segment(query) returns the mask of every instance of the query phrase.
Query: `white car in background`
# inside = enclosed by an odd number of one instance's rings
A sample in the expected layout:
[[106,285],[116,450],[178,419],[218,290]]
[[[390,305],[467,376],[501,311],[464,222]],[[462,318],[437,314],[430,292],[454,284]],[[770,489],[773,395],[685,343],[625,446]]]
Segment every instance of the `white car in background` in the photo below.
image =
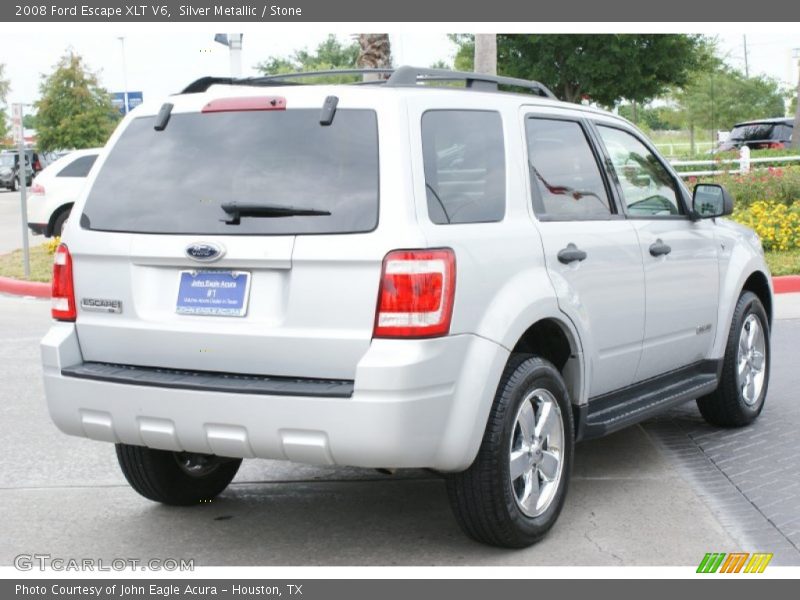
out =
[[40,172],[33,183],[27,205],[28,226],[34,234],[42,234],[46,237],[59,237],[71,210],[101,149],[95,148],[71,152],[53,162]]

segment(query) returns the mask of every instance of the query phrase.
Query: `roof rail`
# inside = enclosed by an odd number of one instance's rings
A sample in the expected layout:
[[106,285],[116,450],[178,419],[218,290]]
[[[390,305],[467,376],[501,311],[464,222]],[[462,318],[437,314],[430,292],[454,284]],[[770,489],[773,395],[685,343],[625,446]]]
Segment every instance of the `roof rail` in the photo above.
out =
[[531,90],[544,97],[556,99],[555,94],[541,82],[508,77],[441,69],[423,68],[404,66],[396,69],[387,81],[387,85],[393,87],[412,87],[424,82],[455,81],[464,81],[467,88],[485,91],[497,91],[500,85],[511,86]]
[[326,76],[349,75],[389,75],[389,77],[353,83],[354,85],[367,84],[378,84],[388,87],[415,87],[421,84],[433,82],[463,81],[466,88],[484,91],[498,91],[500,85],[509,86],[530,90],[543,97],[557,99],[552,91],[540,82],[515,78],[449,70],[403,66],[396,69],[387,68],[369,69],[348,69],[315,71],[268,75],[264,76],[244,78],[216,77],[204,77],[195,81],[182,90],[182,94],[205,92],[213,84],[266,86],[279,85],[302,85],[302,83],[290,80]]

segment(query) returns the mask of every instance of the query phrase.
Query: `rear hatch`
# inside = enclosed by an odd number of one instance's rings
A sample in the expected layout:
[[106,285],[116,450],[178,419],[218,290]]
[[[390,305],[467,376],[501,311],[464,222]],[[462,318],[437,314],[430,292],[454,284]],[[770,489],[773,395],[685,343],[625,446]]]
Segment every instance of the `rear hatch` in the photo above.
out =
[[[324,94],[314,108],[287,108],[286,97],[215,98],[201,111],[173,112],[162,131],[156,130],[157,116],[134,117],[109,152],[89,192],[80,219],[81,233],[68,243],[74,261],[78,335],[85,360],[142,366],[277,376],[351,379],[371,340],[382,259],[393,243],[391,236],[378,236],[380,190],[377,110],[368,107],[338,108],[330,125],[319,122]],[[121,302],[121,312],[108,312],[108,300]]]

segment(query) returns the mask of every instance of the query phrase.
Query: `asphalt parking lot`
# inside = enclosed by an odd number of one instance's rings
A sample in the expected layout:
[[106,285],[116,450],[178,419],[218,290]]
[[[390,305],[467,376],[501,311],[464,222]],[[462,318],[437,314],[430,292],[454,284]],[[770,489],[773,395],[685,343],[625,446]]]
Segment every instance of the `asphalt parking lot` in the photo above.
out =
[[[796,544],[764,516],[769,507],[759,509],[730,478],[722,476],[737,494],[760,515],[760,521],[749,513],[744,527],[735,528],[737,507],[717,501],[714,485],[703,487],[703,474],[682,455],[689,456],[675,441],[687,436],[685,420],[700,429],[690,405],[684,411],[579,446],[569,499],[558,523],[544,542],[523,551],[506,551],[475,544],[462,535],[450,513],[442,479],[423,470],[387,476],[368,470],[311,467],[263,460],[246,461],[231,487],[213,503],[190,508],[170,508],[147,502],[129,489],[118,469],[112,445],[62,435],[48,419],[40,377],[38,342],[50,323],[47,302],[0,295],[0,432],[6,444],[0,459],[0,503],[5,517],[0,521],[0,565],[9,565],[18,553],[46,553],[63,558],[192,558],[200,565],[694,565],[709,551],[776,551],[775,563],[800,564]],[[774,373],[769,402],[758,425],[768,438],[775,423],[798,418],[795,390],[800,386],[800,374],[796,370],[800,321],[784,320],[776,324]],[[797,437],[787,434],[781,452],[790,457],[784,464],[797,464]],[[777,533],[782,546],[764,547],[768,534]],[[787,487],[781,495],[796,503],[799,495]],[[707,435],[737,435],[716,430]]]

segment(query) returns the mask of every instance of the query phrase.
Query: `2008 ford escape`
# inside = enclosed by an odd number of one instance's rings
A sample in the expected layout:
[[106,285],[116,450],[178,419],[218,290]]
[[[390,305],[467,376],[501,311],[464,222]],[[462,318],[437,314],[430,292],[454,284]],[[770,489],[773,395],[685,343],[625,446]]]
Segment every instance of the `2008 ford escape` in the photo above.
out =
[[[692,194],[642,134],[627,121],[599,110],[558,102],[540,83],[403,66],[372,85],[296,85],[306,80],[292,75],[240,80],[204,78],[162,104],[144,105],[126,117],[98,159],[55,256],[52,327],[42,343],[47,402],[54,422],[66,433],[115,443],[121,468],[135,491],[157,502],[186,505],[214,497],[230,483],[244,457],[381,468],[430,468],[444,473],[454,512],[466,533],[485,543],[520,548],[543,537],[564,505],[576,441],[608,434],[685,400],[696,399],[705,419],[722,426],[745,426],[760,414],[767,394],[772,291],[759,240],[752,232],[725,219],[733,200],[717,185],[698,185]],[[460,80],[465,88],[435,85]],[[499,93],[506,85],[524,93]]]

